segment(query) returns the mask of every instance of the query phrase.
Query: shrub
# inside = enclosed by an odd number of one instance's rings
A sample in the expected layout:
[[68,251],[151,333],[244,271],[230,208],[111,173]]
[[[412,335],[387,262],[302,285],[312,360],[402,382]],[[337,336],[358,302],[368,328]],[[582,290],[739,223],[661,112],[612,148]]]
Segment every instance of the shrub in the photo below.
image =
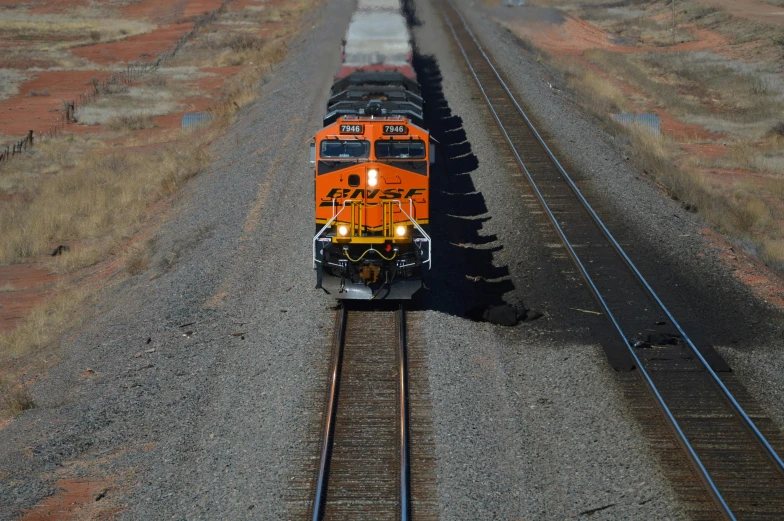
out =
[[12,416],[16,416],[29,409],[35,408],[35,404],[26,386],[21,383],[16,385],[4,380],[0,382],[0,404],[5,411]]
[[155,124],[153,118],[149,115],[141,113],[134,113],[130,114],[123,114],[112,117],[108,120],[107,125],[111,130],[137,130],[154,128]]

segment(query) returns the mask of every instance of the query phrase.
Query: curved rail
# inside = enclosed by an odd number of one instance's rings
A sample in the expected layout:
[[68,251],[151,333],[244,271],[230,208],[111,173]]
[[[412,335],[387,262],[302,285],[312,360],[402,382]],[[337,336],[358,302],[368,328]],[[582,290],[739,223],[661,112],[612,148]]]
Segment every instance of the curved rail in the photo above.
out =
[[[445,15],[445,20],[462,55],[504,137],[510,145],[512,151],[523,170],[541,205],[545,211],[573,261],[577,266],[603,310],[624,342],[641,375],[676,432],[677,436],[701,474],[702,478],[726,516],[732,520],[736,518],[659,391],[623,332],[620,325],[582,261],[577,254],[532,176],[498,115],[459,38],[451,21]],[[750,430],[767,454],[775,463],[780,471],[784,469],[784,462],[709,364],[659,297],[599,217],[547,145],[519,104],[466,22],[463,16],[454,6],[450,0],[445,0],[460,19],[466,31],[471,37],[500,84],[540,144],[599,228],[641,284],[676,328],[686,343],[719,388],[736,413]]]

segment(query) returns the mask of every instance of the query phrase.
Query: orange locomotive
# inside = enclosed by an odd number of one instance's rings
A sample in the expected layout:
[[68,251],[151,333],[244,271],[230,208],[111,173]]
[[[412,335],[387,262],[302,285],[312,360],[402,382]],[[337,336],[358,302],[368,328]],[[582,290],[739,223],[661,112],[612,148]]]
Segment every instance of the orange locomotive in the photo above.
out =
[[317,271],[317,286],[340,299],[410,299],[425,286],[426,273],[431,268],[431,240],[428,234],[430,192],[429,187],[430,164],[434,158],[428,132],[403,115],[366,115],[370,110],[360,110],[358,115],[342,115],[317,133],[312,148],[311,159],[315,166],[315,203],[316,235],[313,241],[314,267]]

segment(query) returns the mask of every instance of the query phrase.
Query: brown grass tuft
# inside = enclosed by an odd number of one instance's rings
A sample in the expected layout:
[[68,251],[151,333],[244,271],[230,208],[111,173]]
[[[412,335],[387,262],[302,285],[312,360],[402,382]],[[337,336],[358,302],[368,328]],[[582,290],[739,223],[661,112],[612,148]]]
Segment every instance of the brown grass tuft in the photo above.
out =
[[141,113],[133,113],[129,114],[121,114],[110,118],[107,122],[107,126],[113,130],[137,130],[154,128],[155,124],[153,118],[149,115]]
[[784,122],[778,122],[770,129],[769,133],[773,135],[784,137]]
[[769,265],[778,269],[784,269],[784,240],[779,239],[777,240],[770,240],[765,242],[764,245],[763,260]]
[[131,251],[126,266],[126,270],[131,276],[135,276],[145,271],[149,266],[149,250],[143,246],[135,246]]
[[585,100],[591,104],[590,110],[598,114],[604,114],[623,111],[628,103],[625,95],[617,86],[603,78],[593,71],[584,67],[569,59],[560,58],[553,61],[563,72],[569,86],[582,94]]
[[0,380],[0,411],[11,416],[18,416],[26,410],[33,409],[36,405],[27,388],[23,383],[13,384],[6,380]]

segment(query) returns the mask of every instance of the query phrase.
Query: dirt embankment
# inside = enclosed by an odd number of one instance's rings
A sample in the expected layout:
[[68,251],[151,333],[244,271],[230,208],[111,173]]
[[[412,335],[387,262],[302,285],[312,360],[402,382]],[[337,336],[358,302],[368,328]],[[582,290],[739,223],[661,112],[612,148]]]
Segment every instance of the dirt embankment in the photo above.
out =
[[[727,239],[713,241],[716,247],[728,250],[723,257],[737,275],[762,298],[778,305],[784,303],[784,197],[784,117],[784,83],[781,72],[784,67],[784,9],[756,0],[683,0],[675,12],[662,0],[653,0],[620,6],[597,2],[573,2],[561,0],[534,0],[525,6],[505,7],[486,2],[489,13],[544,60],[562,71],[571,89],[588,109],[607,123],[609,129],[616,134],[629,134],[634,160],[671,196],[682,201],[687,209],[700,212],[711,226]],[[611,122],[610,113],[652,113],[660,117],[661,137],[621,128]]]
[[[75,334],[83,320],[95,310],[100,289],[129,277],[148,276],[156,246],[156,230],[168,218],[167,211],[184,185],[210,162],[210,145],[233,122],[236,111],[257,97],[257,82],[286,56],[287,41],[301,30],[301,19],[313,10],[319,0],[234,0],[184,0],[168,6],[152,1],[98,4],[76,0],[49,0],[27,4],[0,2],[0,67],[11,81],[0,88],[0,141],[10,141],[33,128],[36,138],[34,147],[0,165],[0,307],[0,429],[6,429],[24,409],[36,406],[26,389],[60,358],[58,339]],[[57,493],[25,513],[22,519],[111,519],[123,508],[116,490],[128,485],[128,476],[107,473],[103,460],[74,461],[43,479],[56,481]],[[95,90],[95,84],[135,63],[152,61],[176,48],[158,68]],[[78,104],[72,120],[65,124],[62,99],[78,99],[85,91],[97,94]],[[207,114],[197,126],[183,129],[183,116],[188,113]],[[56,136],[39,139],[55,122],[62,127]],[[79,378],[90,379],[101,376],[88,366]]]
[[[143,272],[154,243],[150,230],[160,223],[173,196],[208,161],[208,144],[232,119],[232,113],[255,97],[254,83],[285,55],[285,40],[300,30],[297,21],[315,2],[187,0],[166,6],[152,0],[102,5],[76,0],[53,0],[23,4],[3,2],[0,26],[0,80],[9,79],[0,90],[0,142],[12,142],[32,129],[36,140],[33,148],[0,164],[0,273],[0,374],[7,379],[32,368],[23,358],[50,346],[63,329],[77,324],[82,307],[103,283]],[[100,83],[112,74],[128,70],[128,64],[154,61],[176,48],[159,67],[108,85]],[[191,132],[180,130],[185,113],[205,113],[209,116]],[[66,123],[62,100],[78,100],[73,118]],[[60,127],[57,136],[44,136],[56,123]]]

